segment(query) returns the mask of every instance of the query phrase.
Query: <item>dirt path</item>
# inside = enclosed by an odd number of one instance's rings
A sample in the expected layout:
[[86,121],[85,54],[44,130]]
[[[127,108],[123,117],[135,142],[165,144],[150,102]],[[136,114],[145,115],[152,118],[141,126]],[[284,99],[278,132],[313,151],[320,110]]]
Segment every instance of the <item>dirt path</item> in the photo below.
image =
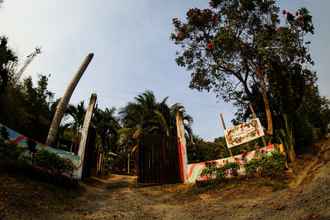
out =
[[[310,157],[299,161],[301,169],[295,179],[291,182],[290,187],[286,187],[279,181],[252,180],[234,182],[225,186],[218,186],[211,189],[199,188],[183,184],[147,187],[138,187],[134,177],[113,175],[108,180],[92,179],[82,184],[79,190],[68,190],[32,180],[25,177],[19,177],[7,174],[0,174],[0,220],[23,219],[45,219],[49,220],[90,219],[209,219],[289,219],[298,220],[309,219],[330,220],[330,163],[315,157]],[[330,146],[328,141],[325,146]]]
[[135,184],[133,178],[115,176],[107,181],[99,182],[93,182],[97,185],[91,186],[89,182],[87,193],[83,197],[79,198],[79,204],[84,204],[84,207],[75,209],[69,212],[64,213],[59,219],[282,219],[330,219],[330,165],[328,164],[318,170],[312,182],[293,188],[288,188],[281,190],[273,191],[277,183],[275,182],[271,185],[267,185],[265,181],[255,182],[257,181],[246,182],[229,185],[224,188],[205,190],[183,185],[177,185],[159,186],[139,188]]

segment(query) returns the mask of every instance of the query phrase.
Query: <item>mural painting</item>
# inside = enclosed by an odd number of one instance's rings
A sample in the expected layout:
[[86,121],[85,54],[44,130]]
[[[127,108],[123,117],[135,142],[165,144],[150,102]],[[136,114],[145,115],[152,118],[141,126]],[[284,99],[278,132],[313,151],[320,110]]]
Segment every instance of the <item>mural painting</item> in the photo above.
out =
[[[0,125],[0,129],[4,130],[7,132],[9,141],[17,146],[17,148],[20,148],[20,154],[18,157],[19,160],[23,160],[31,164],[34,159],[34,155],[42,150],[44,150],[48,152],[56,155],[63,159],[65,160],[63,161],[69,161],[73,165],[73,169],[72,173],[63,173],[63,175],[67,176],[74,179],[78,179],[80,178],[77,172],[82,166],[81,160],[79,156],[74,154],[74,153],[58,149],[53,148],[40,143],[33,140],[1,124]],[[12,149],[13,151],[17,149]]]
[[[236,163],[240,165],[240,169],[238,171],[238,175],[244,175],[245,173],[244,164],[252,159],[256,156],[257,150],[256,150],[245,153],[237,155],[231,157],[210,161],[208,161],[197,163],[188,164],[187,179],[187,183],[194,183],[197,181],[206,181],[208,177],[206,176],[201,176],[202,172],[208,163],[214,163],[219,167],[223,166],[227,163],[235,162]],[[258,150],[262,153],[270,153],[276,150],[276,149],[274,145],[269,145],[265,147],[264,147]]]

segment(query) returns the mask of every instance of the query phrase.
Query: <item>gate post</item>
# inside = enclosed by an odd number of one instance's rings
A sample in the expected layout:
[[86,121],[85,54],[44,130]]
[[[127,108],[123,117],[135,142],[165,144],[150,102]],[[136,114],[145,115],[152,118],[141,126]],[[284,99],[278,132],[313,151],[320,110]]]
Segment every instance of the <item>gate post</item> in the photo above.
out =
[[96,94],[92,94],[89,103],[89,105],[86,111],[84,120],[81,134],[81,138],[79,146],[78,155],[80,158],[80,166],[78,170],[76,172],[76,177],[77,179],[81,179],[82,177],[82,173],[83,169],[86,144],[87,142],[88,132],[90,125],[92,117],[94,110],[96,104],[97,96]]
[[187,181],[187,169],[188,161],[187,156],[186,143],[184,127],[182,115],[180,112],[177,112],[176,117],[177,136],[178,144],[178,157],[180,178],[183,183],[186,183]]

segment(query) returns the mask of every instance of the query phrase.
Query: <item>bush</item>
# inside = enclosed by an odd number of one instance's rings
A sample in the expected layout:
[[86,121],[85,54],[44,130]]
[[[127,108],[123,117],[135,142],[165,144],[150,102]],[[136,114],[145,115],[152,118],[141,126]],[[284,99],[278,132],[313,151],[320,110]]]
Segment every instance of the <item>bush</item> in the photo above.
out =
[[8,132],[6,128],[2,126],[0,126],[0,139],[7,140],[8,140],[9,136]]
[[0,137],[0,158],[2,158],[2,160],[18,160],[20,155],[24,152],[24,149],[20,147],[15,144],[11,143],[7,143],[4,139]]
[[31,165],[36,165],[40,167],[45,168],[50,171],[56,174],[70,173],[70,174],[74,171],[74,166],[71,161],[62,158],[55,154],[43,149],[44,150],[36,151],[36,144],[32,141],[28,141],[29,148],[29,152],[33,152],[28,158],[24,158],[23,153],[28,150],[17,145],[12,143],[11,143],[4,138],[5,132],[0,127],[0,160],[3,161],[19,163],[23,162],[26,165],[30,164]]
[[206,167],[203,170],[201,174],[201,176],[207,176],[209,181],[219,181],[224,179],[225,177],[225,169],[222,167],[217,167],[216,163],[214,162],[210,162],[212,163],[206,163]]
[[201,176],[207,176],[208,178],[208,184],[211,183],[217,183],[223,181],[228,173],[229,173],[228,170],[233,176],[237,176],[238,175],[237,171],[240,167],[238,163],[234,162],[226,163],[224,166],[220,167],[219,168],[215,162],[209,162],[211,163],[206,163],[206,167],[203,170],[201,174]]
[[276,151],[269,154],[263,154],[258,158],[253,159],[251,160],[247,163],[245,165],[246,174],[249,176],[255,176],[255,175],[267,177],[277,177],[282,176],[283,172],[285,168],[285,156],[280,153]]
[[296,146],[296,150],[300,153],[306,151],[310,145],[314,142],[313,131],[313,127],[306,117],[302,116],[296,116],[293,121],[295,122],[293,124],[294,132]]
[[245,164],[245,171],[247,176],[252,176],[256,174],[259,166],[259,160],[254,158],[255,159],[250,160],[249,162]]
[[234,176],[238,176],[238,170],[240,167],[241,166],[237,163],[235,162],[229,162],[231,163],[226,163],[223,167],[224,170],[227,171],[228,175],[229,173]]
[[195,163],[203,161],[215,160],[216,159],[228,157],[230,155],[225,145],[221,143],[215,142],[209,142],[202,140],[198,140],[193,144],[188,144],[187,149],[188,159],[189,163]]
[[35,155],[35,161],[34,161],[36,165],[47,169],[54,173],[60,174],[67,173],[72,173],[74,169],[74,167],[71,161],[63,159],[57,155],[46,150],[39,150]]
[[236,169],[236,170],[240,168],[238,167],[240,167],[238,163],[234,162],[228,162],[230,163],[226,163],[224,166],[224,169],[227,169],[225,170],[230,169]]

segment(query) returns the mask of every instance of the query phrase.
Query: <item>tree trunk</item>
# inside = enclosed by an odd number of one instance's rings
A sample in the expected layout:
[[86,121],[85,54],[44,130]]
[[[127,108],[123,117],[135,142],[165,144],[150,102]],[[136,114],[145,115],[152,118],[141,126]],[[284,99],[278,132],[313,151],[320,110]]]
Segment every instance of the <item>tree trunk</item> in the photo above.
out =
[[75,75],[73,79],[72,79],[58,105],[57,106],[56,111],[51,124],[47,138],[46,143],[49,146],[53,145],[55,141],[60,123],[65,112],[74,90],[76,87],[80,79],[87,68],[93,57],[93,53],[90,53],[85,59],[81,65],[78,71]]
[[267,90],[265,80],[263,75],[261,69],[257,69],[257,76],[259,79],[261,88],[260,89],[262,96],[264,104],[267,121],[267,129],[266,133],[269,135],[273,135],[273,127],[272,114],[270,108],[269,100],[267,94]]

